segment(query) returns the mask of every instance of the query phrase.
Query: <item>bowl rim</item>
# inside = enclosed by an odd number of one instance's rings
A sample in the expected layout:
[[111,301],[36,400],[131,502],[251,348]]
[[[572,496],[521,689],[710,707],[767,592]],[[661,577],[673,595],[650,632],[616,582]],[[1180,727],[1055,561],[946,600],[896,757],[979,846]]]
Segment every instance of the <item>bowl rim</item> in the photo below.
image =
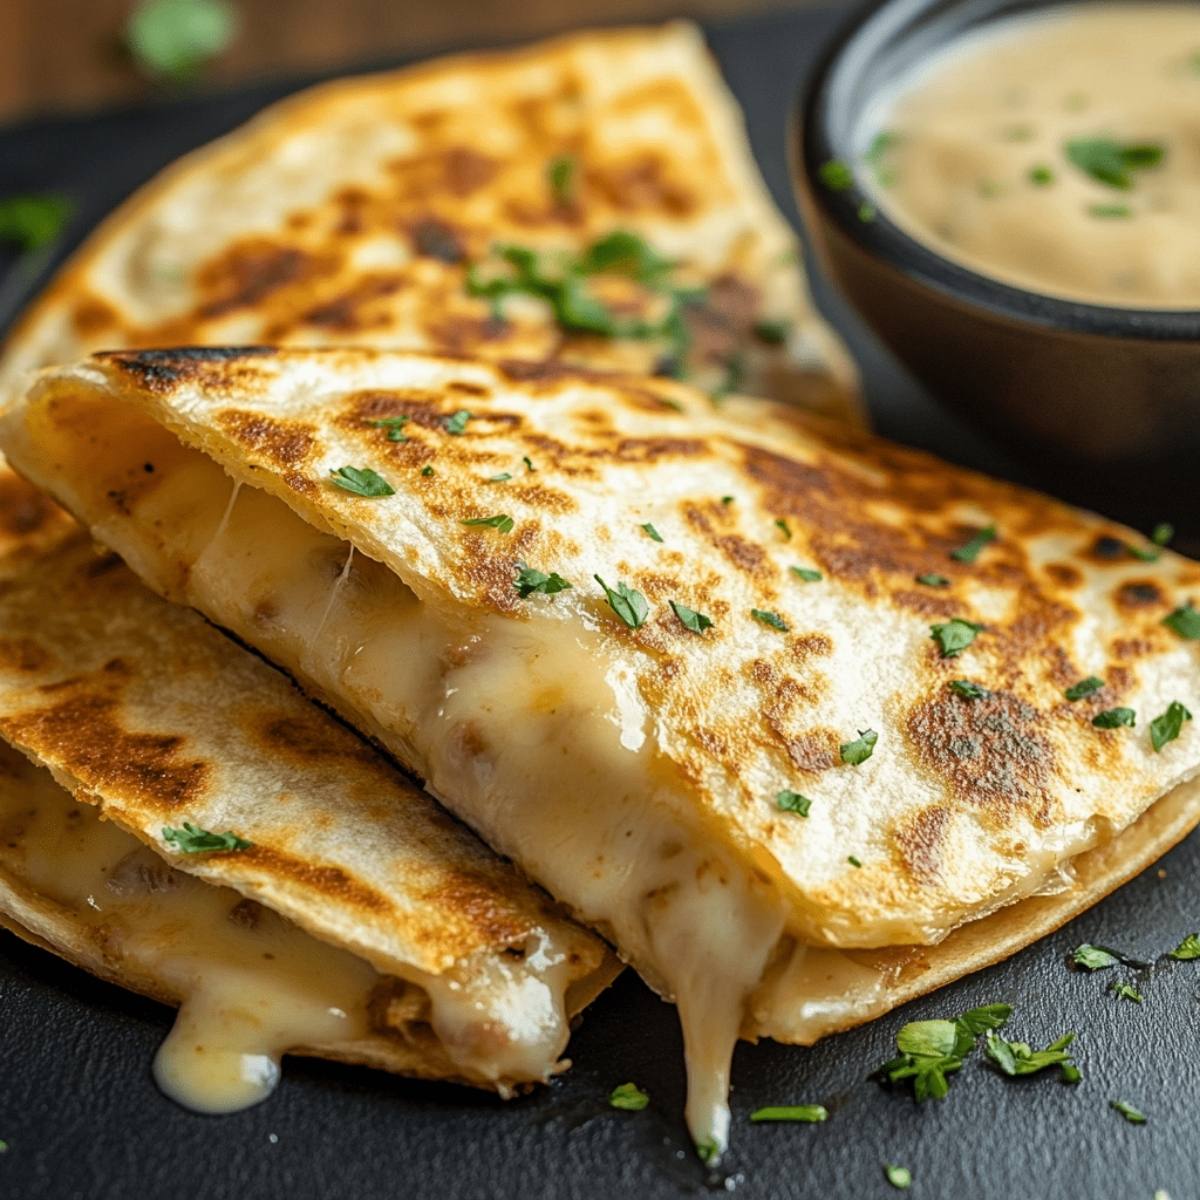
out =
[[[900,228],[856,181],[846,189],[832,189],[820,180],[821,165],[846,158],[830,135],[830,90],[856,43],[895,11],[915,11],[938,4],[939,0],[867,0],[850,13],[825,46],[798,93],[789,134],[793,183],[816,209],[859,248],[944,299],[971,306],[1008,322],[1084,335],[1143,341],[1200,342],[1200,309],[1130,308],[1079,301],[1030,290],[994,278],[949,259]],[[1044,0],[1021,8],[1060,8],[1089,0]],[[873,216],[867,221],[859,216],[862,205],[871,205]]]

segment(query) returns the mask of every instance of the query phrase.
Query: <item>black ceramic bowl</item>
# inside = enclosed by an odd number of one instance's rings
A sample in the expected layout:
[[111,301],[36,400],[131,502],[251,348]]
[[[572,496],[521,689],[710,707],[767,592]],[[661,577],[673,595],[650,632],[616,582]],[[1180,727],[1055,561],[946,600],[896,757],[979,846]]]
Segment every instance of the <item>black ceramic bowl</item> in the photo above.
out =
[[1078,470],[1082,463],[1102,464],[1166,493],[1190,492],[1193,505],[1200,476],[1200,312],[1122,309],[1048,297],[1003,284],[947,260],[901,231],[881,209],[873,221],[860,220],[861,191],[834,191],[821,182],[819,167],[832,159],[851,161],[853,135],[866,106],[898,75],[956,37],[989,21],[1048,5],[1012,0],[886,0],[858,13],[824,56],[802,96],[794,138],[794,175],[807,222],[826,271],[880,337],[939,400],[1010,443]]

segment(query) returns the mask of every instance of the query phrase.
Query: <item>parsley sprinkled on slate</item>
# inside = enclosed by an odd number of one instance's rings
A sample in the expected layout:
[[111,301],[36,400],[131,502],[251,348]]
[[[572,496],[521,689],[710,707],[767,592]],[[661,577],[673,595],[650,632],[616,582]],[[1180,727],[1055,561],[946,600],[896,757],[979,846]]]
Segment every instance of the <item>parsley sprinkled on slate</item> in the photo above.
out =
[[1099,219],[1127,219],[1133,216],[1132,210],[1129,206],[1120,204],[1094,204],[1087,207],[1088,214]]
[[857,766],[871,757],[878,740],[878,733],[873,730],[859,731],[859,738],[840,746],[840,755],[842,762],[853,766]]
[[468,410],[459,410],[450,416],[444,419],[443,424],[445,429],[449,434],[457,436],[463,435],[472,416]]
[[1151,739],[1154,750],[1159,753],[1165,745],[1179,737],[1184,723],[1192,719],[1192,714],[1181,702],[1173,701],[1163,714],[1153,719],[1150,725]]
[[494,528],[500,532],[505,533],[512,532],[515,522],[508,514],[495,514],[490,516],[466,519],[462,519],[460,523],[465,526]]
[[979,1035],[1001,1027],[1011,1016],[1011,1005],[997,1003],[970,1010],[954,1020],[941,1019],[912,1022],[901,1028],[896,1040],[899,1056],[884,1064],[875,1072],[876,1076],[893,1084],[911,1081],[914,1097],[919,1101],[944,1098],[950,1088],[946,1075],[961,1069],[965,1056],[971,1052]]
[[421,469],[420,474],[427,477],[434,475],[434,468],[430,465],[426,465]]
[[27,254],[51,244],[59,236],[71,215],[73,203],[64,197],[50,194],[10,195],[0,199],[0,242],[13,244]]
[[369,425],[376,428],[382,428],[387,430],[387,440],[398,443],[407,441],[407,437],[402,428],[410,421],[409,415],[398,415],[369,421]]
[[1042,187],[1051,185],[1055,180],[1055,174],[1051,168],[1043,164],[1032,166],[1029,171],[1027,176],[1030,182],[1036,186]]
[[1053,1066],[1062,1066],[1070,1062],[1071,1055],[1066,1051],[1075,1038],[1075,1033],[1067,1033],[1044,1050],[1035,1051],[1026,1043],[1008,1041],[990,1029],[986,1036],[986,1053],[1005,1075],[1022,1076],[1036,1073]]
[[1175,949],[1170,952],[1170,957],[1178,961],[1192,961],[1200,958],[1200,933],[1190,933],[1183,939]]
[[1061,1081],[1066,1084],[1078,1084],[1082,1079],[1082,1073],[1078,1065],[1073,1062],[1067,1062],[1062,1065],[1060,1075]]
[[906,1190],[910,1188],[912,1183],[912,1175],[910,1170],[905,1166],[893,1164],[884,1164],[885,1177],[890,1185],[898,1190]]
[[203,830],[188,822],[184,822],[181,828],[162,827],[162,839],[182,854],[207,853],[221,851],[240,851],[248,849],[252,846],[251,842],[236,835],[232,832],[218,833]]
[[1165,147],[1158,143],[1120,143],[1108,137],[1071,139],[1064,148],[1068,160],[1076,167],[1101,184],[1120,190],[1128,190],[1134,186],[1133,171],[1151,168],[1160,164],[1166,153]]
[[533,473],[536,469],[530,457],[525,455],[522,460],[528,472]]
[[860,222],[865,223],[871,223],[877,218],[877,210],[875,206],[867,201],[862,201],[857,210],[857,216]]
[[1136,723],[1136,711],[1127,707],[1117,707],[1103,711],[1092,718],[1092,723],[1095,727],[1108,730],[1116,729],[1122,727],[1134,727]]
[[802,580],[808,582],[816,582],[822,580],[823,577],[821,572],[814,569],[794,565],[789,567],[790,571]]
[[695,1144],[696,1152],[702,1163],[707,1164],[717,1158],[719,1154],[719,1149],[715,1141],[711,1139],[706,1139]]
[[916,582],[928,587],[945,587],[950,585],[951,581],[948,577],[935,573],[926,573],[915,576]]
[[966,564],[973,564],[984,547],[997,539],[998,535],[995,525],[989,525],[975,532],[962,546],[950,551],[950,557],[958,562]]
[[822,183],[832,191],[847,191],[854,185],[853,171],[846,162],[836,159],[831,159],[822,164],[818,170],[818,175]]
[[492,483],[496,483],[510,481],[513,477],[511,473],[503,472],[505,473],[499,473],[488,478],[487,482]]
[[10,1148],[8,1143],[5,1139],[0,1139],[0,1154],[7,1153]]
[[863,863],[854,855],[847,856],[847,862],[852,866],[856,868],[861,868]]
[[772,345],[781,345],[787,341],[791,326],[788,321],[771,321],[764,320],[754,323],[753,332],[759,340]]
[[1200,639],[1200,613],[1190,601],[1177,608],[1163,619],[1163,623],[1180,637],[1190,640]]
[[778,518],[773,522],[781,532],[785,540],[791,540],[792,534],[787,520],[783,518]]
[[570,589],[572,585],[555,572],[547,574],[530,567],[522,566],[513,585],[521,598],[526,598],[536,593],[551,595]]
[[930,625],[932,639],[938,644],[943,658],[955,657],[972,644],[978,634],[985,627],[959,618],[953,618],[949,622]]
[[802,1105],[770,1106],[760,1108],[751,1113],[750,1121],[754,1123],[771,1122],[821,1123],[828,1119],[828,1111],[824,1106],[817,1104],[806,1104]]
[[776,805],[780,810],[795,813],[803,817],[808,817],[811,804],[811,800],[800,793],[785,789],[776,794]]
[[707,629],[713,627],[713,622],[709,617],[671,599],[669,604],[681,624],[687,629],[694,633],[701,634]]
[[648,1106],[650,1098],[648,1093],[642,1090],[635,1084],[630,1081],[614,1088],[609,1097],[609,1103],[611,1107],[627,1111],[642,1111]]
[[1147,1118],[1138,1108],[1128,1101],[1119,1099],[1110,1101],[1110,1107],[1120,1114],[1128,1123],[1141,1125],[1146,1123]]
[[547,182],[556,203],[561,206],[568,206],[573,198],[573,186],[578,162],[572,155],[560,155],[550,160],[546,168]]
[[1073,702],[1084,698],[1093,694],[1104,687],[1104,681],[1097,676],[1090,676],[1065,689],[1064,695],[1066,699]]
[[983,699],[990,695],[990,691],[971,681],[961,679],[952,681],[949,685],[950,689],[959,695],[969,700],[976,700]]
[[755,609],[751,609],[751,615],[758,621],[782,632],[787,632],[789,627],[783,619],[776,613],[772,611]]
[[662,544],[663,539],[655,527],[652,523],[647,522],[640,525],[640,528],[653,540]]
[[619,581],[615,590],[610,588],[597,573],[594,577],[604,591],[610,608],[629,628],[637,629],[645,622],[649,610],[644,594]]
[[358,468],[351,466],[346,466],[330,472],[334,485],[355,495],[372,498],[386,497],[394,494],[395,490],[385,479],[370,468]]
[[1109,987],[1116,997],[1140,1004],[1144,1001],[1144,997],[1131,983],[1124,981],[1116,981]]
[[1173,525],[1167,522],[1160,522],[1155,527],[1151,534],[1151,540],[1158,546],[1167,546],[1173,538],[1175,533]]
[[1118,965],[1121,961],[1120,957],[1109,950],[1104,948],[1085,943],[1075,948],[1071,956],[1071,960],[1074,965],[1093,971],[1109,968]]

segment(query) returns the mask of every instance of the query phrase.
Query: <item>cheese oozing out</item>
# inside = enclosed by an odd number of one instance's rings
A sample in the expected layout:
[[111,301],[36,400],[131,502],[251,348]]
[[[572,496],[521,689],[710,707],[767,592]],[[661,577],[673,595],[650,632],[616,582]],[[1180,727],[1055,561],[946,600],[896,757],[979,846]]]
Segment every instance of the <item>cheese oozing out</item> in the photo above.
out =
[[265,1099],[279,1082],[281,1055],[294,1050],[385,1064],[389,1054],[360,1050],[365,1041],[391,1037],[435,1044],[446,1073],[493,1085],[507,1095],[513,1082],[545,1079],[554,1072],[568,1035],[563,994],[569,983],[565,956],[536,934],[519,957],[492,955],[484,962],[463,963],[438,976],[409,967],[386,975],[352,953],[323,942],[259,903],[177,869],[92,807],[75,801],[44,769],[32,767],[6,744],[0,742],[0,880],[55,906],[57,926],[69,928],[64,950],[87,965],[87,952],[72,954],[70,948],[93,945],[106,973],[180,1007],[175,1025],[156,1056],[153,1073],[163,1092],[187,1108],[206,1113],[234,1112]]
[[159,592],[194,606],[286,669],[424,776],[430,789],[496,848],[611,939],[657,990],[678,1005],[688,1064],[687,1121],[696,1143],[715,1156],[728,1144],[730,1060],[740,1032],[806,1043],[874,1012],[903,959],[803,945],[786,930],[783,904],[768,883],[704,829],[654,742],[650,715],[627,668],[604,653],[602,637],[584,622],[520,621],[475,612],[451,614],[427,605],[390,569],[307,523],[274,496],[232,481],[217,464],[147,417],[66,391],[27,419],[38,450],[64,463],[62,497]]

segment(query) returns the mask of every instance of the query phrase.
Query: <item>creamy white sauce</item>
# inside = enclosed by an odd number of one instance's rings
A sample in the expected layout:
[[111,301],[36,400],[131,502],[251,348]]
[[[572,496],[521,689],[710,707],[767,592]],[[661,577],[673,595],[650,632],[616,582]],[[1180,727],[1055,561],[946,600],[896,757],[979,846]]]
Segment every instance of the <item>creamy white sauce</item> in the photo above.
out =
[[[1086,3],[995,21],[919,64],[863,115],[854,172],[882,210],[913,237],[966,267],[1027,289],[1100,304],[1152,308],[1200,308],[1200,11],[1194,3]],[[1102,137],[1125,147],[1147,144],[1160,149],[1126,172],[1128,187],[1112,187],[1071,160],[1068,144]]]

